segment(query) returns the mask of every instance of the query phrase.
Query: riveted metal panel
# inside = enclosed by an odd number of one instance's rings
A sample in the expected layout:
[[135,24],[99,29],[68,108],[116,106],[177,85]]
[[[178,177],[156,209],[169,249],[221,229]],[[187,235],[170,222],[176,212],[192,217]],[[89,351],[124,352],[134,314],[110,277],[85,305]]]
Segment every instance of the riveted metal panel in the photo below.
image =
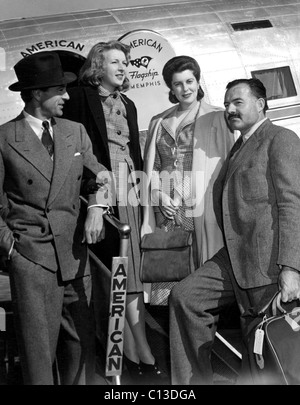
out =
[[[225,86],[229,81],[239,77],[251,77],[251,71],[287,65],[290,67],[298,96],[270,102],[271,109],[300,103],[300,54],[299,50],[300,38],[300,0],[250,0],[246,1],[236,0],[196,0],[148,6],[130,7],[122,7],[106,10],[95,10],[35,18],[27,18],[0,22],[0,46],[2,50],[0,96],[0,108],[7,108],[7,102],[14,96],[7,89],[8,83],[14,80],[13,64],[27,54],[45,49],[55,49],[78,53],[84,57],[96,42],[117,39],[134,30],[153,30],[169,41],[177,54],[185,54],[195,57],[199,62],[202,74],[201,81],[206,93],[207,100],[222,106]],[[273,27],[240,31],[234,31],[232,23],[269,20]],[[5,107],[1,106],[1,102],[6,103]]]

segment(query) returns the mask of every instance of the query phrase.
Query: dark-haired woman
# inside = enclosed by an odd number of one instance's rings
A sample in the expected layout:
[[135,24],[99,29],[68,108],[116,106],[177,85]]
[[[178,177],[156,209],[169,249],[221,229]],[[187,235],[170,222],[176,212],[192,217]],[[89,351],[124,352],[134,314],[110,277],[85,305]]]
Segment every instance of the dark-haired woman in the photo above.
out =
[[[176,105],[152,118],[149,127],[144,156],[144,168],[148,182],[146,189],[146,202],[144,208],[142,235],[153,232],[155,227],[159,227],[168,232],[179,226],[187,230],[194,231],[194,247],[197,251],[196,268],[207,260],[223,246],[223,239],[221,231],[217,224],[213,209],[212,186],[225,159],[238,135],[231,132],[226,122],[223,109],[207,104],[204,100],[204,93],[200,85],[200,67],[194,58],[185,55],[174,57],[167,62],[163,69],[163,78],[169,89],[169,100]],[[167,305],[170,291],[175,283],[151,283],[150,302],[155,305]]]

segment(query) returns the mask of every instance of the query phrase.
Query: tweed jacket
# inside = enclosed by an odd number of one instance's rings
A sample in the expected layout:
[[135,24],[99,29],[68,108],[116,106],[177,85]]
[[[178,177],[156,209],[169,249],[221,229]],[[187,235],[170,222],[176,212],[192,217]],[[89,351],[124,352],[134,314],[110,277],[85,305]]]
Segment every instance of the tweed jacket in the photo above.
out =
[[300,270],[300,138],[291,130],[272,124],[268,118],[251,136],[237,153],[236,157],[230,161],[228,157],[214,185],[214,206],[218,222],[223,231],[234,274],[239,285],[243,288],[250,288],[262,286],[277,282],[281,264]]
[[[213,256],[224,244],[222,233],[217,223],[213,209],[213,199],[212,194],[213,184],[218,175],[219,171],[238,135],[238,132],[231,132],[226,123],[224,116],[224,110],[218,107],[212,106],[201,100],[200,108],[196,117],[193,142],[192,184],[191,185],[194,206],[190,213],[194,219],[199,265],[202,265],[205,261]],[[177,105],[154,117],[153,117],[149,125],[148,133],[145,147],[144,160],[145,181],[142,188],[143,222],[141,231],[142,235],[153,232],[156,226],[154,212],[150,197],[151,193],[151,181],[153,178],[153,169],[155,154],[157,131],[163,120],[171,120],[176,113]]]
[[[111,163],[109,151],[106,124],[104,114],[100,97],[97,88],[89,86],[80,86],[68,89],[70,100],[64,105],[64,117],[71,120],[82,123],[85,127],[93,145],[93,152],[101,163],[111,171]],[[130,141],[129,145],[131,157],[134,163],[136,170],[142,170],[142,162],[140,146],[139,133],[137,122],[137,113],[135,105],[129,98],[122,94],[122,100],[126,108],[127,118],[130,134]]]
[[[30,260],[52,271],[56,271],[60,268],[63,280],[79,277],[89,272],[87,261],[87,247],[82,243],[85,214],[81,214],[79,196],[84,179],[98,179],[100,183],[103,175],[108,174],[105,167],[98,163],[96,158],[92,153],[92,148],[90,140],[83,126],[79,124],[63,119],[56,118],[53,122],[54,152],[54,161],[52,161],[48,153],[25,119],[23,113],[16,118],[0,127],[0,255],[7,255],[14,239],[16,251]],[[109,205],[109,182],[107,186],[88,196],[89,204],[100,204]]]

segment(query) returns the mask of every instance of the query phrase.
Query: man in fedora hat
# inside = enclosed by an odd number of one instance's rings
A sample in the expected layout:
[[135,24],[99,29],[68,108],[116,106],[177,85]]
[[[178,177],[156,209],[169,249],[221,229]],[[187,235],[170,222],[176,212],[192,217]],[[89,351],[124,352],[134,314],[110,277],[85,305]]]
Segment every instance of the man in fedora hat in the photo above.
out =
[[[63,71],[58,53],[46,51],[31,55],[18,62],[14,67],[18,81],[9,87],[11,91],[20,91],[25,105],[20,115],[11,121],[0,126],[0,255],[7,256],[16,331],[24,384],[35,384],[50,385],[56,383],[53,374],[53,364],[57,365],[60,384],[81,384],[92,383],[94,352],[94,336],[93,319],[90,307],[91,287],[90,270],[86,243],[95,243],[102,238],[103,208],[110,205],[110,183],[109,174],[92,153],[92,146],[84,127],[80,124],[61,118],[64,104],[69,97],[65,86],[76,79],[76,74]],[[87,212],[80,209],[79,192],[84,192],[88,202]]]

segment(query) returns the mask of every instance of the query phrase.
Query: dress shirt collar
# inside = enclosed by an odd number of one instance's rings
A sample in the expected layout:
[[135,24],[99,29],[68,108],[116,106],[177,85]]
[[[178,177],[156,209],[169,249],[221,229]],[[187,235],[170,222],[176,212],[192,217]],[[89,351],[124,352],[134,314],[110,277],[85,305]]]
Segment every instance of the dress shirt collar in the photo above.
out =
[[[46,120],[42,120],[31,115],[24,110],[23,111],[23,112],[25,119],[36,134],[39,138],[40,140],[42,135],[43,129],[42,122]],[[51,120],[48,119],[47,121],[49,122],[49,130],[52,137],[53,131],[51,121]]]
[[250,137],[260,126],[263,122],[267,120],[267,117],[264,118],[251,127],[249,131],[243,135],[243,142],[246,142]]

